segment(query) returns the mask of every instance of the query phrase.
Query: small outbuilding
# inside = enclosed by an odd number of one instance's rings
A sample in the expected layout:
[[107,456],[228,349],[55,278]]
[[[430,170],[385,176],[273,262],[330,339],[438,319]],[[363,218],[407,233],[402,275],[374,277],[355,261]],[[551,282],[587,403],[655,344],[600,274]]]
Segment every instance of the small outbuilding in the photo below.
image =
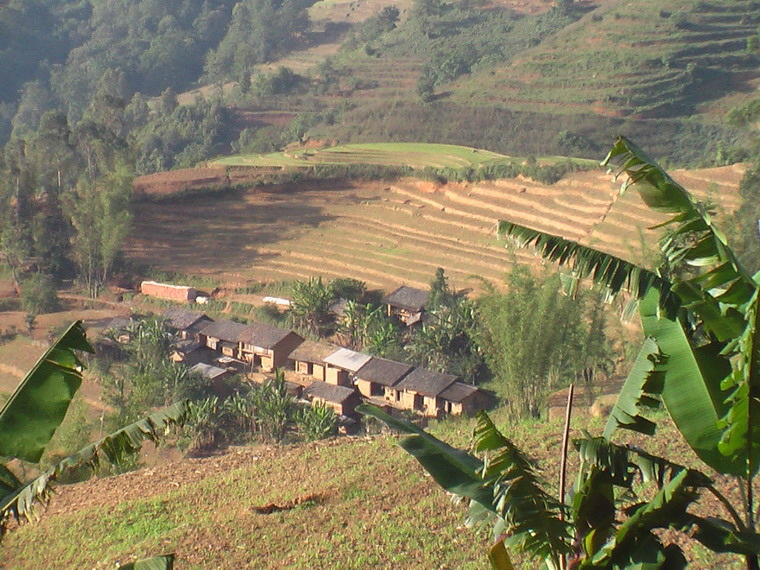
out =
[[232,394],[231,388],[222,381],[231,375],[229,370],[221,368],[205,363],[198,363],[190,368],[190,372],[199,374],[208,381],[214,394],[221,398],[226,398]]
[[355,415],[355,410],[361,401],[358,392],[353,388],[330,384],[319,381],[315,381],[303,391],[303,396],[313,403],[320,403],[332,407],[338,415],[345,416],[351,416]]
[[277,368],[286,366],[289,356],[293,350],[304,342],[303,337],[290,330],[271,325],[260,323],[253,323],[242,330],[236,339],[240,344],[241,358],[251,364],[260,366],[262,370],[269,372]]
[[325,343],[321,343],[309,340],[305,340],[302,344],[297,347],[289,356],[289,360],[293,362],[293,369],[298,373],[322,381],[326,380],[326,365],[324,358],[335,352],[340,348],[334,345]]
[[341,348],[324,358],[324,362],[327,364],[325,381],[331,384],[343,386],[352,386],[351,376],[370,360],[371,356],[345,348]]
[[388,316],[397,315],[402,322],[409,326],[421,321],[425,306],[429,297],[429,292],[424,290],[402,285],[382,299],[382,302],[387,305],[387,312]]
[[404,408],[416,410],[426,416],[434,417],[439,415],[439,410],[443,410],[444,406],[443,401],[438,397],[441,393],[458,380],[457,376],[437,372],[423,368],[417,368],[412,371],[392,389],[399,393],[394,395]]
[[374,397],[384,398],[389,401],[396,402],[399,397],[399,392],[391,388],[397,384],[408,374],[413,370],[414,366],[377,357],[373,357],[354,374],[354,382],[361,394],[367,398]]

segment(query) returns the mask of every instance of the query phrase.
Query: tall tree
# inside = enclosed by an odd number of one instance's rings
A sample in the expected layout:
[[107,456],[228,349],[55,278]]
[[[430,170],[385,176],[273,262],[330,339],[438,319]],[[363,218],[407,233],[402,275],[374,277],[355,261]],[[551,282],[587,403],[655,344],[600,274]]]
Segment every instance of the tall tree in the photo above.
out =
[[120,248],[130,229],[132,217],[129,209],[132,175],[129,166],[120,161],[114,170],[95,180],[84,178],[73,193],[66,198],[65,209],[75,230],[72,240],[72,254],[79,268],[79,274],[90,295],[95,298],[108,279]]

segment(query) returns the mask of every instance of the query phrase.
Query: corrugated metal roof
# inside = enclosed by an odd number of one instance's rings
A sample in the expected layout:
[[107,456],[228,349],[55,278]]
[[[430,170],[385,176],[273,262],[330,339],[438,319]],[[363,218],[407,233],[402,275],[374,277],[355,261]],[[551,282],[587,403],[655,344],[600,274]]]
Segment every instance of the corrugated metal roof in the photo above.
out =
[[395,386],[395,389],[412,391],[425,396],[433,397],[437,396],[457,380],[457,376],[445,374],[422,368],[416,368],[405,377],[399,384]]
[[208,364],[203,363],[199,363],[190,368],[191,372],[199,373],[205,378],[212,380],[228,372],[224,369],[213,366]]
[[358,370],[355,374],[358,379],[371,382],[385,386],[392,386],[398,382],[410,372],[414,367],[410,365],[389,360],[377,357],[372,357],[369,361]]
[[344,348],[342,348],[324,358],[324,362],[336,367],[352,372],[355,372],[370,360],[371,356],[367,355],[351,350]]
[[418,312],[422,310],[429,297],[429,292],[424,290],[402,285],[385,297],[381,301],[390,305],[399,308],[412,312]]
[[355,389],[326,383],[321,381],[316,381],[304,390],[304,394],[338,404],[342,404],[356,393]]
[[438,394],[438,397],[453,402],[460,403],[480,390],[477,387],[465,384],[461,382],[455,382]]

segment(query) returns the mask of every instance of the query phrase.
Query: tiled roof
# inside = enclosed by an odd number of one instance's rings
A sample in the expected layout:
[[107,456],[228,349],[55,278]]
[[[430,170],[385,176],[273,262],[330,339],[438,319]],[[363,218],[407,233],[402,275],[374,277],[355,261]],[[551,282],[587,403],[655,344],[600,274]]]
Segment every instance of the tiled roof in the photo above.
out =
[[420,368],[416,368],[405,377],[400,383],[394,387],[398,390],[406,390],[418,393],[429,397],[433,397],[437,396],[457,380],[457,376],[440,373],[428,369]]
[[341,404],[346,401],[356,393],[355,389],[326,383],[321,381],[316,381],[304,390],[304,394],[330,402]]
[[336,352],[339,347],[331,344],[322,343],[309,340],[305,340],[302,344],[297,347],[290,355],[290,359],[304,362],[308,362],[320,364],[324,362],[324,358]]
[[232,321],[226,320],[220,320],[222,321],[213,322],[202,329],[202,333],[208,337],[210,337],[230,342],[237,342],[240,335],[247,327],[246,325]]
[[453,402],[459,403],[479,391],[477,387],[465,384],[461,382],[455,382],[438,394],[438,397]]
[[414,367],[410,365],[389,360],[377,357],[373,357],[355,373],[356,378],[362,380],[367,381],[386,386],[392,386],[398,382],[411,371]]
[[429,297],[429,292],[424,290],[402,285],[385,297],[383,298],[383,302],[395,307],[412,312],[418,312],[422,310]]
[[211,322],[211,319],[202,313],[191,311],[177,307],[173,307],[164,312],[163,316],[167,321],[170,326],[178,330],[185,330],[187,329],[201,320]]
[[272,349],[285,338],[290,335],[297,335],[291,330],[271,325],[260,323],[253,323],[243,329],[237,338],[238,341],[251,345],[267,349]]

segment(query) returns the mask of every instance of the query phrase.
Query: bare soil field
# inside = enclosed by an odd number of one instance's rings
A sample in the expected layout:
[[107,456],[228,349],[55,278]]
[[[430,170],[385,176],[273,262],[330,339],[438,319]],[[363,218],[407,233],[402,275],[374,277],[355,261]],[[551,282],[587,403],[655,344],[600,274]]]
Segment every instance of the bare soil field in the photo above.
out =
[[[127,257],[138,263],[185,274],[209,276],[221,285],[241,285],[307,278],[320,275],[326,278],[355,277],[374,287],[389,290],[402,283],[426,287],[438,266],[445,268],[456,288],[478,288],[477,276],[499,283],[513,262],[540,263],[532,253],[525,250],[509,250],[496,238],[497,221],[507,220],[558,234],[643,264],[650,259],[657,234],[647,228],[665,219],[649,211],[633,190],[620,197],[617,184],[603,171],[589,171],[571,175],[553,185],[544,185],[525,178],[476,183],[439,185],[414,179],[367,183],[334,181],[253,188],[217,196],[187,197],[136,205],[134,229],[125,247]],[[719,219],[733,212],[739,205],[738,185],[744,170],[740,165],[674,173],[675,178],[702,200],[716,204]]]

